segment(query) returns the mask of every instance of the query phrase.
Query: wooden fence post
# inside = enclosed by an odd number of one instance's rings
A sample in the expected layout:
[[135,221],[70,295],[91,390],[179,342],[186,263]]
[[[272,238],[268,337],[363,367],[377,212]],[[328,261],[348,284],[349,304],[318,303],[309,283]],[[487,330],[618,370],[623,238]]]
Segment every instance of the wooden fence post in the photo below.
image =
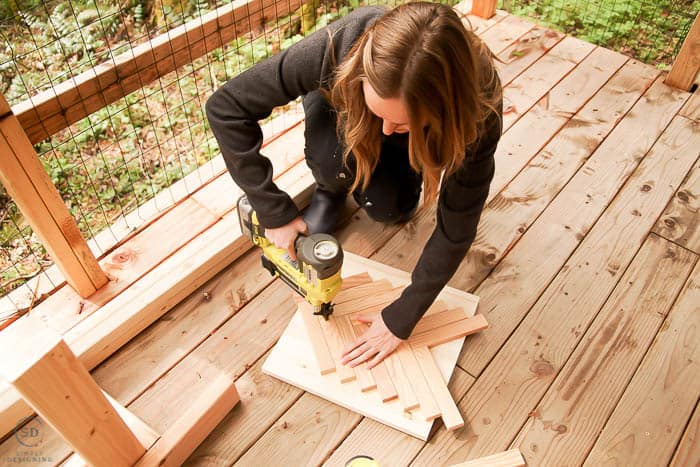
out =
[[38,157],[30,141],[4,98],[0,94],[0,181],[14,201],[33,229],[41,239],[44,246],[65,276],[67,281],[84,298],[89,296],[108,282],[108,278],[100,268],[98,263],[81,234],[78,227]]
[[686,91],[690,90],[700,70],[700,13],[698,13],[686,37],[667,77],[665,81],[666,84]]
[[473,0],[471,14],[487,19],[495,15],[496,9],[497,0]]
[[73,447],[83,460],[93,465],[131,466],[146,452],[146,448],[138,439],[105,396],[94,380],[59,335],[48,327],[38,317],[26,316],[16,322],[11,332],[6,331],[0,334],[0,355],[12,356],[0,362],[0,373],[47,422]]

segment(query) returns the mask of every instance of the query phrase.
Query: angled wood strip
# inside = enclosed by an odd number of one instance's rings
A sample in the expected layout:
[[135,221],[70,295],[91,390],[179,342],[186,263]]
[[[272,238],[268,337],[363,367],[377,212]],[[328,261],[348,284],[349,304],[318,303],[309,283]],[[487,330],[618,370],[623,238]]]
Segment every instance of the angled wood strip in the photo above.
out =
[[357,274],[347,277],[342,278],[343,284],[343,289],[349,289],[363,285],[368,284],[373,282],[369,274],[365,272],[366,273]]
[[369,282],[362,284],[355,284],[358,279],[351,279],[354,277],[360,277],[356,275],[351,277],[349,283],[344,277],[342,287],[333,301],[336,305],[359,299],[371,295],[387,292],[393,288],[390,282],[385,279],[374,281],[370,280]]
[[439,345],[483,330],[489,327],[484,315],[478,314],[473,317],[465,319],[421,333],[415,336],[411,336],[408,341],[413,347],[420,347],[424,346],[431,347]]
[[[441,300],[436,300],[428,309],[423,317],[443,312],[447,310],[448,306]],[[467,314],[466,316],[471,316]]]
[[313,315],[313,309],[307,302],[299,303],[299,308],[297,312],[301,315],[303,321],[309,337],[309,342],[311,343],[315,357],[322,375],[334,372],[336,370],[334,358],[333,359],[323,331],[317,317]]
[[340,362],[343,349],[345,345],[341,334],[337,324],[339,317],[334,314],[328,321],[321,317],[314,317],[321,326],[326,339],[331,356],[335,363],[336,370],[341,383],[349,382],[356,378],[354,371],[349,367]]
[[441,413],[438,405],[419,366],[415,356],[410,346],[404,341],[396,350],[394,355],[398,358],[406,372],[418,400],[420,409],[426,421],[431,421],[439,417]]
[[376,384],[382,401],[387,402],[397,398],[398,394],[384,362],[382,362],[370,370]]
[[513,450],[506,451],[488,456],[453,465],[450,467],[525,467],[526,464],[521,452],[517,449],[511,449]]
[[417,324],[413,331],[411,336],[415,337],[418,335],[460,320],[469,318],[469,317],[462,308],[455,308],[455,309],[443,311],[438,313],[424,316]]
[[[371,372],[366,366],[366,364],[362,364],[354,368],[360,388],[362,392],[373,390],[377,388],[377,385]],[[352,327],[355,340],[367,329],[367,326],[363,324],[354,324]]]
[[358,313],[362,313],[366,314],[376,312],[381,310],[400,296],[405,287],[397,287],[395,288],[371,295],[367,295],[360,297],[338,304],[334,308],[334,315],[342,315]]
[[403,407],[404,411],[409,412],[419,407],[419,402],[411,384],[400,360],[396,354],[391,354],[384,361],[390,376],[395,386],[398,396],[399,401]]
[[411,346],[414,355],[425,378],[429,383],[429,387],[437,403],[441,413],[441,417],[447,430],[450,431],[460,428],[464,426],[464,420],[456,404],[451,395],[429,348],[426,346],[417,347]]
[[[335,326],[342,344],[342,348],[341,352],[355,341],[355,333],[353,325],[347,316],[331,316],[329,321],[335,321]],[[344,380],[341,378],[342,383],[356,379],[358,375],[357,372],[357,367],[353,368],[343,365],[345,368],[349,368],[354,376],[352,379]],[[319,317],[318,319],[322,320],[324,319]],[[336,358],[340,359],[340,355]]]

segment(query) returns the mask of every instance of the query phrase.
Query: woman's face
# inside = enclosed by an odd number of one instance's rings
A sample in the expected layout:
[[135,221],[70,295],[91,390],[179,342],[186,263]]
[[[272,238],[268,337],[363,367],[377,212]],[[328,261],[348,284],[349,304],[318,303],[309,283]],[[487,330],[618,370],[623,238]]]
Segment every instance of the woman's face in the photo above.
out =
[[363,80],[363,91],[367,107],[372,113],[382,120],[382,130],[385,135],[390,135],[395,132],[398,133],[405,133],[409,132],[409,117],[405,106],[401,100],[396,98],[386,99],[379,97],[372,87],[366,80]]

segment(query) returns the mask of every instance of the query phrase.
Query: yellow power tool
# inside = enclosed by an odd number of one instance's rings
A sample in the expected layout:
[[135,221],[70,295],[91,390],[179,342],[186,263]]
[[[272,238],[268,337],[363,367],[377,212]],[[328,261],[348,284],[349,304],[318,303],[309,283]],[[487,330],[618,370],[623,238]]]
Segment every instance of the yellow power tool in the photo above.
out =
[[297,261],[293,261],[286,250],[277,247],[265,237],[264,229],[259,223],[255,212],[245,195],[238,199],[237,205],[241,230],[256,245],[263,249],[262,264],[273,276],[278,276],[314,307],[316,315],[322,315],[326,320],[333,311],[332,301],[342,286],[341,271],[343,259],[343,251],[339,243],[333,236],[325,234],[299,235],[295,242]]

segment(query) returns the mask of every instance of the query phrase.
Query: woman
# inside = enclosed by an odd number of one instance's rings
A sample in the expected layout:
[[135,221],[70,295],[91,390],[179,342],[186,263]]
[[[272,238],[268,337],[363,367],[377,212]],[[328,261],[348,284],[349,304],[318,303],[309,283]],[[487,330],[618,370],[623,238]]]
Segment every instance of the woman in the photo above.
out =
[[[343,363],[352,366],[368,361],[369,369],[380,362],[411,334],[413,328],[457,269],[475,237],[477,225],[494,173],[494,154],[501,131],[501,87],[488,50],[475,35],[467,31],[453,9],[444,5],[420,2],[406,4],[389,11],[374,6],[359,9],[227,82],[206,102],[207,115],[231,175],[247,195],[271,241],[294,256],[293,241],[300,232],[332,232],[348,192],[377,221],[392,223],[407,221],[415,211],[423,185],[424,203],[438,202],[436,226],[412,274],[412,282],[395,302],[386,307],[379,316],[361,318],[370,328],[344,352]],[[268,116],[274,107],[285,104],[299,96],[304,95],[306,160],[318,184],[303,218],[289,196],[273,184],[270,160],[260,155],[262,136],[258,121]]]

